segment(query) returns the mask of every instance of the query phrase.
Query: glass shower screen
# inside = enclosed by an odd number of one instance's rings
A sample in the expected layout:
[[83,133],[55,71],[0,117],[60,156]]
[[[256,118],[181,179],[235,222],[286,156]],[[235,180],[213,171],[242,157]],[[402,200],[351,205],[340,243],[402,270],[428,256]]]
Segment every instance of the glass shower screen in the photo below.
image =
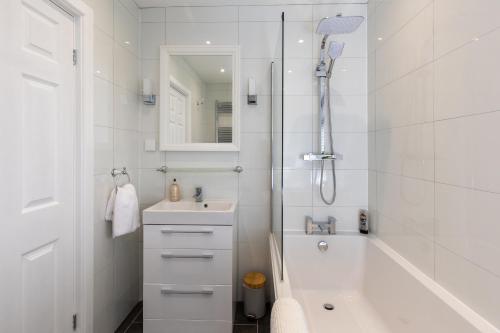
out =
[[274,61],[271,64],[271,87],[272,131],[272,195],[272,231],[279,253],[280,259],[280,278],[283,279],[283,137],[284,87],[283,65],[284,53],[284,13],[281,14],[281,31],[276,45]]

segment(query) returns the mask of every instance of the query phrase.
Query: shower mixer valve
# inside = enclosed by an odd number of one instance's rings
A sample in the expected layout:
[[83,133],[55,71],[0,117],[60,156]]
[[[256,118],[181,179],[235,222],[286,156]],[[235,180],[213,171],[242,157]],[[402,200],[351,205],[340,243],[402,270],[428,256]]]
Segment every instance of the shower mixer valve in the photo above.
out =
[[311,216],[306,216],[306,233],[307,235],[311,235],[316,233],[321,234],[336,234],[336,220],[333,216],[328,216],[328,221],[324,222],[314,222]]
[[306,161],[310,161],[329,160],[333,160],[337,159],[337,156],[334,154],[321,154],[309,153],[303,155],[303,159]]

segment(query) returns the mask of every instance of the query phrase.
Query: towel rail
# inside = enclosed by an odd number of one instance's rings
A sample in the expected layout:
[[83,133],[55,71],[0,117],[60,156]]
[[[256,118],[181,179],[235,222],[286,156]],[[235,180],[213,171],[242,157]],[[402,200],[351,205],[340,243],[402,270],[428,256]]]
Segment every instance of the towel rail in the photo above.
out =
[[127,176],[129,184],[130,182],[131,184],[131,177],[126,168],[127,167],[122,167],[121,169],[113,168],[111,171],[111,175],[115,184],[115,186],[118,186],[120,178],[123,175]]
[[164,173],[173,172],[173,171],[182,172],[226,172],[231,171],[236,173],[240,173],[243,172],[243,167],[239,166],[239,165],[232,168],[227,167],[227,168],[222,167],[214,168],[184,168],[180,167],[176,168],[170,168],[164,165],[159,168],[156,169],[156,171]]

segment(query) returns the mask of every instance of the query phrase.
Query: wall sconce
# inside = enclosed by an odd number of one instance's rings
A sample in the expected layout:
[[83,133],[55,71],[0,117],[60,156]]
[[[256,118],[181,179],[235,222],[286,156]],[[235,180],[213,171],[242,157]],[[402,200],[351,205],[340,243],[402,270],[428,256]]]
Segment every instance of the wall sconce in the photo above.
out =
[[247,101],[248,105],[257,105],[257,98],[256,89],[255,78],[251,77],[249,77],[248,82],[248,90]]
[[151,79],[147,78],[144,78],[143,81],[142,93],[143,97],[143,103],[146,105],[155,105],[156,103],[156,95],[153,94],[153,85]]

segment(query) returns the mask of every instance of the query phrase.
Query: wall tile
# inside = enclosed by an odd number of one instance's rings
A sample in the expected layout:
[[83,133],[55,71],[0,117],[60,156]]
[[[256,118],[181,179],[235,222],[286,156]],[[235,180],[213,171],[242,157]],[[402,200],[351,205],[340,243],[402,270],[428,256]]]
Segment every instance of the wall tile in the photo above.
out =
[[281,30],[280,23],[276,22],[239,22],[239,41],[241,48],[241,56],[243,59],[247,58],[251,59],[260,58],[273,58],[276,52],[276,48],[281,46],[280,39],[281,41]]
[[500,249],[497,237],[500,231],[500,227],[495,218],[491,215],[500,204],[500,194],[473,190],[441,184],[436,184],[436,242],[445,248],[467,259],[475,264],[500,277],[500,264],[497,259],[500,253]]
[[496,15],[500,10],[500,2],[493,0],[482,0],[478,2],[472,2],[464,0],[437,0],[435,3],[435,43],[436,57],[439,57],[448,52],[462,45],[478,38],[494,29],[500,27]]
[[110,171],[113,166],[113,148],[114,144],[113,133],[113,129],[106,127],[94,126],[94,151],[95,149],[94,158],[94,170],[95,174],[106,174]]
[[116,129],[114,135],[114,144],[115,148],[114,155],[114,166],[118,168],[125,167],[128,169],[137,169],[139,165],[139,156],[138,152],[139,142],[139,137],[137,132],[133,131]]
[[434,104],[433,64],[430,64],[404,77],[389,84],[376,92],[376,123],[377,129],[389,128],[433,121]]
[[95,76],[94,79],[94,123],[96,126],[111,127],[113,126],[114,98],[113,91],[113,84],[110,82]]
[[500,97],[496,88],[500,84],[500,80],[495,70],[500,53],[500,29],[483,37],[476,42],[467,45],[439,59],[435,64],[435,80],[436,90],[435,101],[436,119],[443,119],[498,110],[500,109]]
[[271,192],[271,173],[269,170],[259,169],[245,169],[243,173],[240,174],[239,179],[239,199],[240,205],[251,206],[262,206],[270,204]]
[[139,200],[141,204],[146,205],[152,205],[166,198],[165,174],[159,172],[153,169],[148,170],[144,169],[139,171],[140,183],[140,196]]
[[241,133],[241,147],[239,160],[244,168],[269,169],[270,163],[270,153],[271,141],[270,134],[266,133]]
[[166,22],[212,22],[216,23],[223,22],[238,22],[238,8],[233,6],[209,6],[205,7],[171,7],[166,10]]
[[115,0],[114,7],[115,15],[114,24],[115,38],[115,42],[122,47],[133,53],[137,56],[139,53],[139,41],[138,18],[132,15],[132,13],[123,5],[121,1]]
[[394,128],[390,130],[378,131],[376,135],[377,169],[380,171],[422,179],[434,181],[434,126],[431,122],[430,124],[417,125],[405,127]]
[[124,48],[115,43],[114,51],[115,55],[114,62],[114,70],[115,74],[114,83],[119,86],[126,89],[131,92],[138,93],[139,89],[139,82],[137,74],[139,70],[138,61],[134,54],[130,52]]
[[241,105],[241,129],[242,133],[270,133],[271,129],[271,96],[262,95],[258,96],[258,101],[257,105],[248,105],[246,98],[242,98]]
[[380,5],[376,10],[376,23],[375,36],[378,38],[382,38],[382,40],[377,40],[377,44],[382,45],[396,33],[400,33],[400,30],[414,18],[427,6],[433,1],[431,0],[413,0],[411,1],[381,1]]
[[399,31],[397,35],[387,41],[377,50],[376,63],[377,74],[376,79],[376,86],[380,87],[432,61],[433,59],[433,6],[429,5]]
[[474,188],[500,193],[500,176],[498,172],[500,165],[500,159],[496,154],[492,154],[500,145],[500,137],[497,130],[500,119],[500,111],[481,115],[459,118],[436,122],[436,180],[443,183]]
[[210,41],[212,45],[231,45],[238,44],[238,30],[237,23],[166,23],[166,44],[181,45],[192,45],[205,44],[206,41]]
[[284,43],[285,47],[284,51],[285,57],[290,58],[311,58],[313,49],[312,45],[313,39],[313,31],[314,33],[312,22],[307,21],[305,22],[287,22],[285,30],[285,38]]
[[285,21],[312,21],[312,5],[287,5],[285,6],[239,6],[239,21],[256,21],[260,22],[267,21],[281,21],[281,15],[283,11],[285,14]]
[[121,129],[132,130],[138,131],[139,127],[139,113],[140,109],[139,105],[139,97],[136,93],[132,93],[124,88],[116,86],[115,89],[115,100],[114,104],[115,114],[114,121],[115,119],[115,128]]
[[141,53],[142,59],[160,59],[160,46],[165,44],[165,23],[142,23],[141,28]]
[[104,79],[108,81],[113,81],[113,40],[109,36],[95,28],[94,35],[94,74],[98,77]]

